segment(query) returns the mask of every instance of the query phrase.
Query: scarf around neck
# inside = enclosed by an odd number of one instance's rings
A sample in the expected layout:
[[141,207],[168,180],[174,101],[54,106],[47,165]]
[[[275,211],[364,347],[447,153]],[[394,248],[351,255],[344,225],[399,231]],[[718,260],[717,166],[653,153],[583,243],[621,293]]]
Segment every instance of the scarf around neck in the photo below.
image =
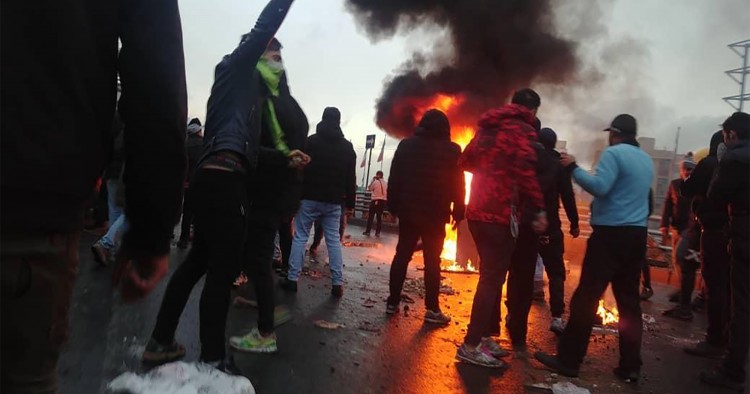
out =
[[[288,155],[290,151],[284,140],[284,133],[278,120],[272,99],[270,97],[265,100],[264,110],[270,130],[273,142],[276,149],[285,155]],[[268,65],[265,59],[261,59],[257,64],[256,68],[269,91],[273,97],[278,97],[280,81],[284,71],[283,69],[274,69]]]

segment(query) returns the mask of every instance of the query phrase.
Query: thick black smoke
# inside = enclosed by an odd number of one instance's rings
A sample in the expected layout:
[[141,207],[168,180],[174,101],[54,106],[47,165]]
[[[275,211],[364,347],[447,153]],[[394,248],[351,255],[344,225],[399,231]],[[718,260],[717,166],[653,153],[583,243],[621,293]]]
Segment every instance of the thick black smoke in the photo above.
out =
[[[401,138],[412,134],[417,113],[437,94],[460,95],[464,98],[457,112],[463,118],[476,120],[477,115],[487,109],[505,102],[515,89],[538,83],[562,83],[574,76],[577,68],[576,48],[573,43],[557,36],[551,13],[550,0],[346,0],[347,9],[353,13],[371,38],[376,40],[390,37],[401,31],[411,31],[422,28],[447,31],[447,42],[438,39],[406,60],[397,74],[386,82],[382,96],[378,99],[376,121],[378,126],[392,136]],[[452,55],[445,60],[445,45],[452,49]]]

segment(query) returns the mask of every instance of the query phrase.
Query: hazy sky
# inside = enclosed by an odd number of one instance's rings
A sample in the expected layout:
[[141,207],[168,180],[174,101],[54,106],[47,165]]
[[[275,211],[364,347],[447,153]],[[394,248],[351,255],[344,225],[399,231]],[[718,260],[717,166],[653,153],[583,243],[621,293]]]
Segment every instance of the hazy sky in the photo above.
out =
[[[657,146],[673,149],[676,126],[682,126],[680,150],[685,151],[707,146],[710,135],[733,110],[721,98],[739,93],[739,86],[724,74],[725,70],[741,67],[741,59],[727,48],[727,44],[750,38],[750,5],[744,0],[591,0],[599,6],[595,22],[577,22],[578,30],[565,32],[565,26],[560,27],[562,33],[574,39],[581,28],[600,29],[595,40],[581,39],[581,48],[587,51],[585,57],[598,65],[607,81],[594,89],[573,86],[539,87],[544,102],[539,114],[545,125],[556,129],[560,138],[569,140],[569,152],[584,154],[590,140],[601,135],[595,131],[620,112],[631,112],[640,120],[640,135],[657,137]],[[375,133],[378,139],[373,157],[374,162],[384,135],[374,124],[374,104],[381,91],[384,79],[408,57],[412,49],[439,45],[423,35],[400,36],[373,44],[358,28],[352,15],[344,10],[343,0],[297,0],[277,36],[284,46],[283,54],[292,92],[305,111],[311,123],[311,134],[325,106],[336,106],[342,110],[342,127],[361,158],[366,134]],[[250,30],[266,1],[262,0],[181,0],[189,101],[189,115],[204,118],[216,63],[236,46],[240,36]],[[579,10],[560,8],[558,19],[574,20],[592,16],[579,14]],[[397,141],[389,140],[386,146],[386,171]],[[576,101],[564,96],[575,91]],[[373,171],[381,166],[373,162]]]

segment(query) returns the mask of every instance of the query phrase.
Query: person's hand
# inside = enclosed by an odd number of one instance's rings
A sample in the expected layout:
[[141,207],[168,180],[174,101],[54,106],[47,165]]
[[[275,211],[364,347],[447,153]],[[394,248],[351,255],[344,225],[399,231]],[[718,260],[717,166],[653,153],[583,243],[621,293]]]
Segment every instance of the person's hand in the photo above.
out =
[[122,300],[127,303],[136,301],[148,295],[160,282],[167,274],[169,265],[168,254],[159,256],[134,258],[130,252],[123,246],[117,256],[112,281],[113,286],[120,289]]
[[660,229],[661,233],[661,244],[662,246],[666,246],[668,245],[669,235],[669,229],[667,228],[662,228]]
[[570,229],[570,235],[574,238],[578,238],[580,235],[580,229],[577,227],[575,227]]
[[546,216],[546,213],[542,212],[541,211],[538,215],[537,213],[536,219],[531,223],[533,231],[538,234],[542,234],[547,230],[548,224]]
[[289,163],[289,167],[297,169],[301,169],[308,165],[311,160],[310,156],[299,150],[292,150],[288,155]]
[[576,162],[576,160],[574,156],[566,153],[561,153],[560,163],[565,167],[567,167]]

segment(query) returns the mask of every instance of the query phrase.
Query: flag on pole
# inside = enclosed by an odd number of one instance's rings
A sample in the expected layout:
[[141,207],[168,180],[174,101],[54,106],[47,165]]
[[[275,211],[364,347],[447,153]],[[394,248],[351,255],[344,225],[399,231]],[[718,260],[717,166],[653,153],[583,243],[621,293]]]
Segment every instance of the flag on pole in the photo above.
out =
[[377,162],[382,162],[384,158],[384,152],[385,142],[386,142],[384,137],[383,142],[383,144],[381,148],[381,151],[377,160]]
[[365,151],[365,154],[363,156],[362,161],[360,165],[360,168],[364,168],[366,164],[366,156],[367,158],[366,152],[368,151]]

